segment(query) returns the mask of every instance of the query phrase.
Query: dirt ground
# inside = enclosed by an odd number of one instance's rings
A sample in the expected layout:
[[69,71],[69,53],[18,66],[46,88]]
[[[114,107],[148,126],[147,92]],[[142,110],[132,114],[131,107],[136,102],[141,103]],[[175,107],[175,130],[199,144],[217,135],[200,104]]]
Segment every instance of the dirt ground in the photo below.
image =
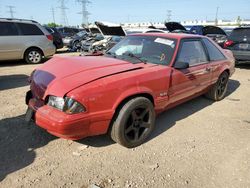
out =
[[250,65],[239,66],[229,83],[229,90],[226,98],[222,101],[213,103],[202,96],[161,114],[157,119],[155,131],[146,143],[134,149],[127,149],[111,141],[107,135],[88,138],[78,141],[72,141],[56,138],[34,124],[27,125],[23,120],[26,107],[24,100],[25,94],[29,87],[26,80],[30,73],[38,65],[27,65],[18,61],[14,62],[1,62],[0,71],[0,187],[94,187],[94,185],[101,187],[154,187],[158,188],[165,187],[208,187],[250,187],[250,69]]

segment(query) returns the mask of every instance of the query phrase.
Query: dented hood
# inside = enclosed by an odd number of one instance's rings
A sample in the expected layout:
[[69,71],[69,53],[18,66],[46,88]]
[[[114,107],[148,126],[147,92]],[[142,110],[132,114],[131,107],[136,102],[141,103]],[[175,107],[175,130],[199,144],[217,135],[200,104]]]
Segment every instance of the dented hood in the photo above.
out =
[[37,68],[31,77],[31,88],[32,92],[37,98],[44,99],[48,95],[53,95],[57,96],[62,97],[67,93],[72,90],[86,84],[91,82],[111,75],[118,74],[124,72],[131,71],[143,68],[143,64],[133,64],[129,62],[113,58],[106,57],[100,56],[88,57],[55,57],[50,60],[46,63]]
[[182,30],[186,31],[186,28],[184,26],[177,22],[166,22],[165,25],[167,29],[171,32],[175,30]]
[[102,34],[106,36],[106,35],[109,36],[126,36],[126,34],[122,27],[119,25],[109,23],[99,22],[95,22],[96,25],[102,33]]

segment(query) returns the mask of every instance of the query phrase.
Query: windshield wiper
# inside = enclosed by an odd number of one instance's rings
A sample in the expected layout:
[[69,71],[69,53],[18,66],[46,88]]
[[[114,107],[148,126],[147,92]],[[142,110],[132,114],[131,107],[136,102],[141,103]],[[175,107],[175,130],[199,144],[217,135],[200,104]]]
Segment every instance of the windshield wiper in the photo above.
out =
[[142,59],[142,58],[137,56],[130,52],[122,54],[136,59],[145,64],[147,63],[147,61]]
[[106,52],[105,54],[109,55],[115,58],[116,58],[116,54],[112,52]]

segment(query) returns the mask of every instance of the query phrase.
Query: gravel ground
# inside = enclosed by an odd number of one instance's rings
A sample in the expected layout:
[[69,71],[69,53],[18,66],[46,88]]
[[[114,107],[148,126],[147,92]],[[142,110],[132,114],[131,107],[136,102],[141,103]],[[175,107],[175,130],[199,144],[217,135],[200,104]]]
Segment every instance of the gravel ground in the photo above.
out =
[[88,138],[78,141],[72,141],[56,138],[34,124],[27,125],[23,120],[26,107],[24,103],[25,93],[29,88],[26,82],[27,77],[37,65],[27,65],[21,62],[1,62],[0,73],[0,167],[0,187],[90,187],[94,185],[101,187],[195,187],[250,187],[250,99],[250,64],[238,67],[229,84],[229,90],[226,98],[222,101],[214,103],[203,97],[197,98],[159,115],[157,119],[155,131],[146,143],[134,149],[127,149],[113,142],[106,135]]

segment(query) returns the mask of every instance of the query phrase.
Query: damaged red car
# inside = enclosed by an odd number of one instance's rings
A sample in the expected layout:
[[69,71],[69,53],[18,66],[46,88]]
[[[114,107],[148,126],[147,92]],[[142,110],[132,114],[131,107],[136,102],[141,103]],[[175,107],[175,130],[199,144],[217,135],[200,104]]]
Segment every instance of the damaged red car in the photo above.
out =
[[97,56],[75,57],[55,57],[33,71],[30,77],[30,89],[25,96],[28,107],[26,114],[26,120],[34,119],[36,124],[56,136],[68,139],[77,140],[85,137],[109,133],[114,141],[128,148],[135,147],[143,143],[148,137],[154,128],[156,114],[203,94],[214,101],[218,101],[224,98],[227,90],[229,77],[234,73],[234,58],[230,51],[222,49],[208,37],[186,34],[149,33],[128,36],[104,54]]

